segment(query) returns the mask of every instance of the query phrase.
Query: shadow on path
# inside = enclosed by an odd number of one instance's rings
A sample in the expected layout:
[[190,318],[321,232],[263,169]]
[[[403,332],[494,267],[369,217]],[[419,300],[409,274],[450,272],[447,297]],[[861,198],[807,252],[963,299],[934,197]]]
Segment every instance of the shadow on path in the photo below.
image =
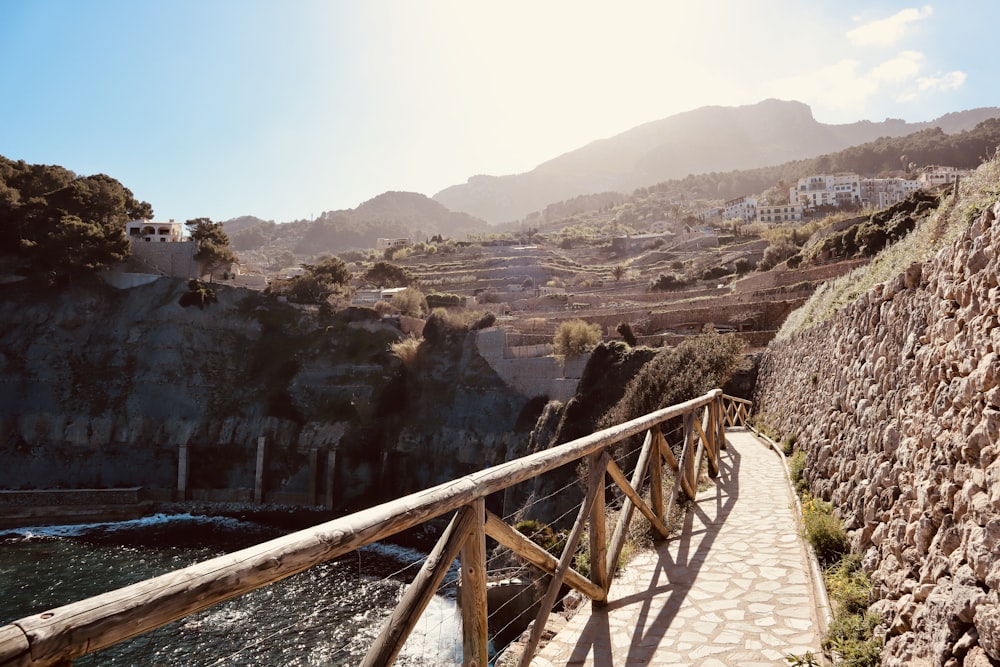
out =
[[[658,558],[656,570],[647,589],[609,602],[605,607],[593,610],[587,623],[582,629],[577,643],[567,664],[583,664],[591,653],[594,665],[613,665],[615,650],[608,614],[617,609],[640,602],[638,621],[635,626],[625,664],[650,664],[663,639],[666,631],[687,597],[697,576],[708,560],[715,541],[739,497],[741,457],[734,447],[729,446],[722,450],[719,475],[715,480],[714,490],[701,493],[686,515],[681,534],[657,545]],[[650,618],[654,597],[658,608],[655,617]]]

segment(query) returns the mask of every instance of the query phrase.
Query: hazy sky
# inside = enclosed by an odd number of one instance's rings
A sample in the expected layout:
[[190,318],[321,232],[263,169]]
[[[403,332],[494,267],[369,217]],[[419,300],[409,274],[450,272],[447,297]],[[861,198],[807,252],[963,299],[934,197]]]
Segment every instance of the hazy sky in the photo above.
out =
[[922,122],[952,111],[1000,104],[1000,67],[995,44],[1000,2],[968,0],[931,3],[780,0],[699,0],[643,2],[416,0],[0,0],[0,155],[35,163],[60,164],[80,174],[109,173],[154,207],[157,219],[207,217],[222,221],[245,213],[277,221],[315,217],[325,210],[350,208],[388,189],[432,194],[475,174],[516,174],[569,150],[647,122],[702,106],[752,104],[769,97],[804,101],[822,123],[897,118]]

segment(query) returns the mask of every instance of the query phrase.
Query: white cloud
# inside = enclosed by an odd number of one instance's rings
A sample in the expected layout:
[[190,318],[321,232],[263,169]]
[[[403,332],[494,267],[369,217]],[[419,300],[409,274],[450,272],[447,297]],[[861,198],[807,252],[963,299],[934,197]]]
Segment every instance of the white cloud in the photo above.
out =
[[904,103],[916,100],[921,94],[954,90],[956,90],[962,87],[967,77],[966,73],[961,71],[955,70],[936,77],[918,77],[916,80],[916,85],[903,92],[896,100]]
[[910,8],[904,9],[889,17],[871,22],[853,29],[846,34],[849,41],[856,46],[890,46],[902,39],[909,24],[928,18],[932,14],[933,10],[929,4],[921,8]]
[[924,57],[922,53],[914,51],[904,51],[894,58],[880,64],[871,70],[869,77],[874,83],[896,83],[914,80],[919,73]]
[[[924,54],[916,51],[903,51],[894,57],[869,68],[856,59],[845,59],[823,68],[773,81],[765,93],[774,96],[805,100],[811,103],[853,112],[863,111],[872,98],[885,93],[895,94],[903,87],[919,87],[923,79],[919,77],[925,58]],[[938,84],[948,77],[943,77]]]

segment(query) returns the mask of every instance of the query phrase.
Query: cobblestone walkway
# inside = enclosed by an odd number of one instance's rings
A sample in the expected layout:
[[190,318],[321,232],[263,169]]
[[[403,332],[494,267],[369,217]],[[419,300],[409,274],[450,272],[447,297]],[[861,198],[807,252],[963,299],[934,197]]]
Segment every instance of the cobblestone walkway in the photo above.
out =
[[593,611],[587,603],[532,661],[534,667],[589,665],[600,667],[656,665],[719,667],[751,667],[759,665],[786,665],[785,655],[812,652],[820,657],[821,615],[805,550],[798,533],[793,502],[780,457],[749,432],[739,429],[726,432],[729,445],[722,453],[722,472],[715,487],[699,494],[697,505],[688,515],[682,535],[634,558],[612,586],[608,606]]

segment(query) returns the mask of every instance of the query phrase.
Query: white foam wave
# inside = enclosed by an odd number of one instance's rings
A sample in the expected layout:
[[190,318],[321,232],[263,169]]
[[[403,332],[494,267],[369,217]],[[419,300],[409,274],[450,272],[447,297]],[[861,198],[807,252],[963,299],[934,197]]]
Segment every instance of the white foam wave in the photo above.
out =
[[31,526],[0,530],[0,539],[19,538],[27,539],[40,538],[57,538],[80,537],[96,531],[109,532],[134,530],[159,525],[191,522],[212,525],[228,529],[235,529],[253,524],[228,517],[211,517],[202,515],[182,514],[156,514],[128,521],[46,526]]

